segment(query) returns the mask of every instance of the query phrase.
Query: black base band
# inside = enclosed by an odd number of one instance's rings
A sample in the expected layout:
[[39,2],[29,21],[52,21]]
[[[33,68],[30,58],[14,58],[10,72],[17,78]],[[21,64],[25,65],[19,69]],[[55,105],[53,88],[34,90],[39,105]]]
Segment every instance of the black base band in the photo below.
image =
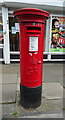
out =
[[21,85],[20,86],[20,101],[21,105],[25,108],[36,108],[40,106],[41,104],[41,98],[42,86],[37,87],[35,88],[31,88],[25,87]]

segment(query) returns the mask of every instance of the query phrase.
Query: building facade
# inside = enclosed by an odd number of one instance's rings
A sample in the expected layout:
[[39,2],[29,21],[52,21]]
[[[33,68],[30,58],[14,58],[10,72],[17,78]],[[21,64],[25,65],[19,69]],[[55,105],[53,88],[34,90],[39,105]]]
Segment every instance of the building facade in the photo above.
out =
[[1,0],[0,3],[0,61],[4,61],[5,64],[10,64],[10,62],[15,61],[15,62],[20,61],[20,49],[19,44],[20,44],[19,40],[20,42],[19,35],[19,25],[16,18],[15,18],[13,14],[14,10],[18,9],[27,8],[36,8],[48,11],[49,13],[50,11],[50,18],[46,21],[45,22],[45,31],[44,38],[45,36],[44,53],[44,60],[42,61],[65,61],[65,20],[64,9],[65,3],[61,0],[54,0],[56,1],[46,0],[45,2],[42,0],[34,0],[30,2],[29,0],[25,0],[25,2],[22,0],[14,0],[16,1],[10,0]]

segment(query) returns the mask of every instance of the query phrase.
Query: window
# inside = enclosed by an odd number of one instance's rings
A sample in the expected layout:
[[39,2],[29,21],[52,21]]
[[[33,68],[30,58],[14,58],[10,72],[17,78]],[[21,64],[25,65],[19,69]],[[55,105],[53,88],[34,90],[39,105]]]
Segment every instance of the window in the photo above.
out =
[[19,23],[18,23],[16,18],[14,17],[9,17],[9,32],[10,46],[10,51],[19,51],[20,50],[19,43],[20,39],[19,41]]
[[53,52],[65,52],[65,17],[64,16],[60,17],[62,16],[53,16],[52,19],[52,29],[51,33],[52,31],[51,40],[50,51]]
[[44,52],[46,52],[46,22],[45,20],[44,32]]

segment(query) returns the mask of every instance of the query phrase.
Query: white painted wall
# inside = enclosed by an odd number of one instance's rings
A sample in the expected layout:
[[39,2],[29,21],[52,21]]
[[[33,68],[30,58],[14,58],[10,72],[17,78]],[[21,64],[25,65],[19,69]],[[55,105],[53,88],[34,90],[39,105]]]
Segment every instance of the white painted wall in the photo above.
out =
[[4,43],[3,52],[4,60],[5,64],[10,64],[10,48],[9,44],[10,46],[9,39],[9,29],[8,16],[8,9],[4,7],[2,7],[2,15],[3,27],[3,31],[4,35],[3,33]]

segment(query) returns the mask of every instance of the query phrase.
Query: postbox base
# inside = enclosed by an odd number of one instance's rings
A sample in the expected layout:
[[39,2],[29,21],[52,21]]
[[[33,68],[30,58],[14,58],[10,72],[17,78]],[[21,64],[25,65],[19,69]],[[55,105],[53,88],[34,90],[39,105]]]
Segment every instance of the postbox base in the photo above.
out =
[[42,86],[37,87],[35,88],[31,88],[25,87],[21,85],[20,86],[20,101],[21,105],[25,108],[36,108],[40,106],[41,104],[41,96],[42,90]]

